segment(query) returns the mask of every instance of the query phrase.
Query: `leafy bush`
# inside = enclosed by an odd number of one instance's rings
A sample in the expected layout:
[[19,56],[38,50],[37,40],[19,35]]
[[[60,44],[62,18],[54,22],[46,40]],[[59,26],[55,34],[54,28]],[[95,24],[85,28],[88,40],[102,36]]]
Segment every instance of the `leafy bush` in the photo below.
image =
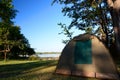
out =
[[33,60],[31,61],[36,60],[40,60],[40,58],[39,57],[35,55],[31,55],[28,59],[29,60]]

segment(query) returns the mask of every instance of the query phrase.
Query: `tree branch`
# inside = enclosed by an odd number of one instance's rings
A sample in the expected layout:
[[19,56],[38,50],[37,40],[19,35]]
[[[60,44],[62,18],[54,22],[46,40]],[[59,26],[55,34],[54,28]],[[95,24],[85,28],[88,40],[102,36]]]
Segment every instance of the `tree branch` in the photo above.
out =
[[109,8],[113,8],[114,4],[112,0],[107,0],[107,1]]

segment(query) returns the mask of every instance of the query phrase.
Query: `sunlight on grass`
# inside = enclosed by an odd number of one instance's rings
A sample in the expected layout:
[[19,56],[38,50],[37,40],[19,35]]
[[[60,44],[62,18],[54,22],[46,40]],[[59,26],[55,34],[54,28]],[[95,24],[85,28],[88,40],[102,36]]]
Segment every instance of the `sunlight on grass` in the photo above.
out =
[[1,61],[0,62],[0,80],[98,80],[100,79],[90,78],[84,78],[76,77],[66,76],[53,74],[57,64],[57,61],[33,61],[17,60],[12,60],[10,61],[5,62]]
[[0,61],[0,65],[4,65],[15,64],[26,63],[31,62],[35,62],[35,61],[23,60],[10,60],[6,61],[2,60],[4,61]]

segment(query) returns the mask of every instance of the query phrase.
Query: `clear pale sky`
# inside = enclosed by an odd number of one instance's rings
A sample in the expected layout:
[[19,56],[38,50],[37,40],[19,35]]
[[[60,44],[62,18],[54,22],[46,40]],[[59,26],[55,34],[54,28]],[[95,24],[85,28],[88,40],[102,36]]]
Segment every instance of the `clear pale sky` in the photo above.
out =
[[55,52],[61,52],[65,45],[62,43],[62,39],[65,39],[66,37],[57,33],[61,32],[61,28],[57,24],[60,22],[67,24],[69,24],[71,19],[67,19],[69,18],[63,16],[63,13],[61,13],[61,6],[58,4],[54,4],[52,7],[51,4],[52,0],[13,0],[13,4],[15,8],[15,9],[19,11],[17,14],[16,18],[14,19],[15,25],[17,25],[21,27],[21,33],[25,35],[25,37],[30,41],[28,42],[32,45],[30,46],[36,50],[34,51],[45,52],[50,52],[54,51]]

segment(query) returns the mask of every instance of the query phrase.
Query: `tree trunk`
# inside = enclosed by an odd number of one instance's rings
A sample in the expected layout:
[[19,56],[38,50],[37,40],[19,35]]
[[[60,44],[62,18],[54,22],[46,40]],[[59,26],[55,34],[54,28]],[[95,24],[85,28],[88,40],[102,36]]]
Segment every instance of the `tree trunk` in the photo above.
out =
[[120,16],[119,18],[120,13],[119,9],[112,8],[114,9],[111,11],[111,13],[113,22],[113,26],[115,37],[115,41],[116,47],[118,51],[116,52],[119,52],[120,55]]
[[4,55],[4,61],[8,60],[7,59],[7,52],[5,50]]
[[107,0],[108,6],[109,4],[110,11],[112,18],[113,24],[113,28],[115,36],[115,43],[118,54],[120,54],[120,0]]

